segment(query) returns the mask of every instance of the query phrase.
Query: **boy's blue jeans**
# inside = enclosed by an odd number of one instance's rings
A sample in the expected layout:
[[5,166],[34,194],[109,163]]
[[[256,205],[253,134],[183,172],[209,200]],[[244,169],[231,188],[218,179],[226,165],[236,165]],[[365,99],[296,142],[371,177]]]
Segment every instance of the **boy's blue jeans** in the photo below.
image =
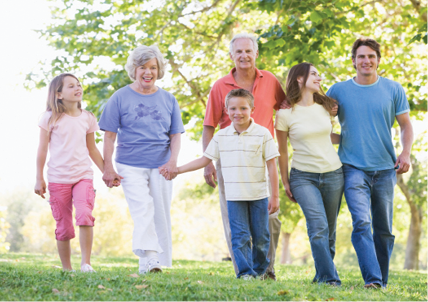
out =
[[315,264],[316,272],[313,282],[318,282],[333,283],[340,286],[341,282],[333,261],[335,255],[336,225],[339,210],[343,193],[344,183],[342,167],[334,171],[323,173],[314,173],[302,171],[292,168],[290,174],[290,188],[295,199],[302,209],[306,219],[307,229]]
[[352,242],[357,255],[361,271],[365,284],[376,283],[386,287],[388,281],[389,263],[394,244],[395,237],[392,233],[394,187],[396,183],[396,171],[392,169],[376,171],[364,171],[356,168],[350,165],[344,165],[345,187],[345,197],[352,216],[353,223]]
[[227,201],[227,204],[231,234],[232,248],[238,270],[237,278],[243,275],[251,275],[255,277],[264,274],[270,262],[267,257],[270,243],[268,204],[268,198],[251,201]]

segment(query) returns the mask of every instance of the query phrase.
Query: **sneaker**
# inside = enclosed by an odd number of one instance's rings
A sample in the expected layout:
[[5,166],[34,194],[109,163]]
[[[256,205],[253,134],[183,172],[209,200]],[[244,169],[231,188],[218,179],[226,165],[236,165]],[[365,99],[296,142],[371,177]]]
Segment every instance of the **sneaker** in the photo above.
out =
[[86,264],[85,264],[81,266],[81,272],[89,272],[93,273],[91,272],[95,273],[96,271],[90,266],[92,265]]
[[381,285],[378,283],[368,283],[370,284],[365,284],[364,287],[366,289],[377,289],[381,288]]
[[250,280],[250,281],[255,279],[255,277],[251,275],[245,274],[246,275],[241,275],[239,278],[239,279],[248,280],[246,281]]
[[149,260],[147,264],[147,272],[153,273],[162,272],[161,266],[159,260],[155,258],[153,258]]

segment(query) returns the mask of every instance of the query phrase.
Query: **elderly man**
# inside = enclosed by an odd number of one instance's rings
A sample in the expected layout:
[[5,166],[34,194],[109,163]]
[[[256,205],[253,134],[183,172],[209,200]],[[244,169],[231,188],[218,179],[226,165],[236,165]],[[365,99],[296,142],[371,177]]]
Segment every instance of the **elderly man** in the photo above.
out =
[[[273,74],[267,71],[259,70],[255,67],[255,62],[258,56],[258,45],[255,37],[246,33],[241,33],[234,36],[230,42],[229,51],[230,59],[235,62],[235,67],[231,70],[229,74],[215,82],[210,92],[204,121],[203,136],[203,152],[206,149],[214,134],[216,128],[219,123],[221,129],[229,126],[231,122],[225,110],[225,98],[228,92],[232,90],[241,88],[249,91],[253,94],[255,110],[252,116],[256,123],[265,127],[274,135],[273,110],[278,110],[281,104],[286,98],[283,90],[279,82]],[[223,221],[225,234],[229,250],[234,266],[235,272],[238,272],[232,250],[231,239],[231,233],[228,216],[223,177],[221,171],[221,162],[217,160],[216,169],[211,162],[205,169],[204,176],[207,184],[213,187],[216,187],[215,181],[218,181],[219,189],[221,213]],[[278,218],[278,211],[269,216],[269,227],[271,238],[268,256],[270,263],[265,276],[271,279],[276,280],[274,269],[275,256],[280,232],[281,223]]]

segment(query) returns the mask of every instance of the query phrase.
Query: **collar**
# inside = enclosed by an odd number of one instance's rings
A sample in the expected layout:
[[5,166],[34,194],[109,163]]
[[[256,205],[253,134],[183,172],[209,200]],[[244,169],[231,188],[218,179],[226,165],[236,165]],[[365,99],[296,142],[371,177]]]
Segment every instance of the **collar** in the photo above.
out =
[[[251,123],[249,127],[245,130],[242,132],[241,133],[241,134],[253,132],[251,131],[254,129],[255,125],[254,119],[251,117],[250,116]],[[231,130],[233,134],[237,134],[239,135],[234,126],[234,124],[232,121],[231,126]]]
[[[229,73],[229,74],[225,76],[225,83],[231,85],[238,87],[239,87],[236,82],[233,76],[233,74],[236,70],[236,67],[234,67]],[[256,68],[255,67],[256,75],[256,80],[257,78],[261,78],[263,77],[263,73],[262,75],[261,71]]]
[[357,83],[354,78],[356,77],[354,77],[352,78],[352,82],[356,85],[360,87],[370,87],[375,85],[378,84],[379,80],[380,81],[381,76],[378,75],[377,79],[374,83],[367,85],[362,85]]

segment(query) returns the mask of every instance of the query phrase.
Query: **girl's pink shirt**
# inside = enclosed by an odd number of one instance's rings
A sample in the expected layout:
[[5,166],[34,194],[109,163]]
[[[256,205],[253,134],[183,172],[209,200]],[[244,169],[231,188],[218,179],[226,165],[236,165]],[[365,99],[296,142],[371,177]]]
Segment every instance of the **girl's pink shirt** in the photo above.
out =
[[[69,184],[73,184],[83,179],[93,179],[93,172],[91,168],[92,163],[89,157],[89,151],[86,144],[86,135],[99,130],[96,118],[93,114],[83,109],[81,116],[73,117],[64,113],[52,129],[49,145],[50,158],[48,162],[47,178],[49,183]],[[38,126],[47,131],[48,131],[48,122],[52,112],[46,111],[40,121]]]

